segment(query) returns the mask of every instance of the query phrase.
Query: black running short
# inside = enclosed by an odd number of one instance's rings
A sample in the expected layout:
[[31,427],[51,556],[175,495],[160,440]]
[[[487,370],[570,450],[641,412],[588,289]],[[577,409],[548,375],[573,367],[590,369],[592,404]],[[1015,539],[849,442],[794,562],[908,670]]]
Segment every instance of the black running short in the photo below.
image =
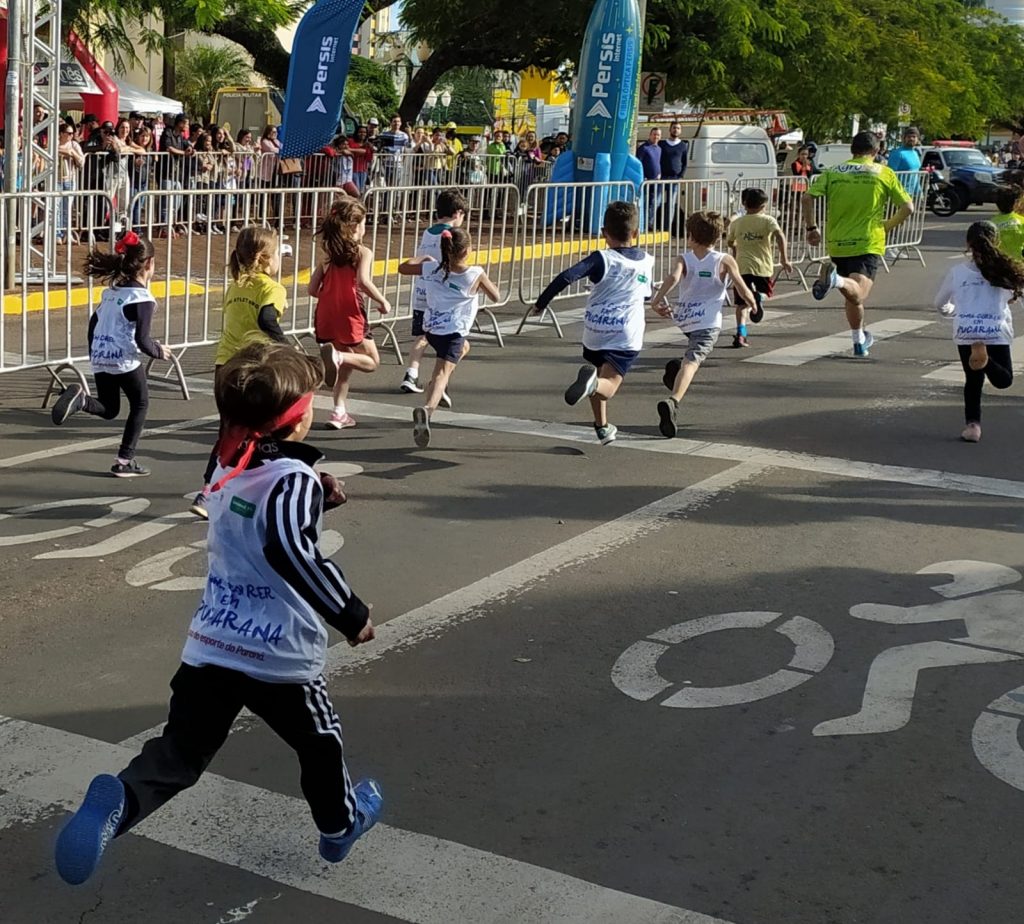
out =
[[861,275],[869,279],[874,280],[881,265],[881,256],[874,254],[867,254],[858,256],[844,257],[831,257],[832,261],[839,275],[847,278],[855,274]]

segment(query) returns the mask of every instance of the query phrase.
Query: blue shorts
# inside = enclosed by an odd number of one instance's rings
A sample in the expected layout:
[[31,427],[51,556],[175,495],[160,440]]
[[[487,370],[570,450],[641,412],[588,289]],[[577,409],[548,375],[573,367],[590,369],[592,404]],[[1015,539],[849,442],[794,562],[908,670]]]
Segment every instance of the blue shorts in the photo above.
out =
[[583,357],[598,369],[605,364],[612,366],[619,375],[625,376],[629,371],[639,356],[639,351],[619,350],[593,350],[583,347]]
[[425,335],[429,344],[435,351],[437,358],[446,361],[457,364],[462,358],[466,337],[457,333],[438,335],[427,332]]
[[412,312],[411,331],[412,336],[419,337],[424,334],[423,326],[424,312],[415,310]]

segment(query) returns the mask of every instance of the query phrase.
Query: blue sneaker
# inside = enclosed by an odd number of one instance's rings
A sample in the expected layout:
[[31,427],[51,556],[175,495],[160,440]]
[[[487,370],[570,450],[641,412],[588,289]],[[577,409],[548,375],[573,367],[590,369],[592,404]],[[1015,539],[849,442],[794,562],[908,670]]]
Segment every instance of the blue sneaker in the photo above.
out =
[[122,819],[125,805],[125,792],[123,784],[117,777],[107,774],[95,776],[90,784],[81,806],[61,832],[56,842],[55,859],[58,873],[65,882],[74,885],[82,884],[93,874],[110,840],[116,833]]
[[875,339],[869,331],[864,330],[864,341],[862,344],[858,343],[854,344],[854,356],[858,358],[865,358],[869,356],[869,352],[875,341]]
[[838,285],[838,274],[830,259],[822,262],[818,278],[815,281],[812,286],[812,293],[814,298],[819,301],[824,299],[828,293]]
[[357,839],[367,832],[376,824],[382,809],[383,797],[378,783],[370,778],[359,782],[354,788],[356,804],[356,822],[351,831],[339,837],[329,837],[321,835],[319,845],[320,856],[327,862],[338,863],[345,859]]

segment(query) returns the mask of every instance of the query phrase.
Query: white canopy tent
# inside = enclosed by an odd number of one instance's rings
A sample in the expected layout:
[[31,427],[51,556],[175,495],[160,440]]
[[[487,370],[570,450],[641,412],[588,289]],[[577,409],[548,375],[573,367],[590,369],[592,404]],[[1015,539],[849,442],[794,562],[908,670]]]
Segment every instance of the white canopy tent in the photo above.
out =
[[137,111],[146,115],[155,115],[167,112],[180,113],[183,108],[182,103],[153,92],[137,88],[120,78],[114,77],[119,91],[119,100],[118,107],[121,112]]

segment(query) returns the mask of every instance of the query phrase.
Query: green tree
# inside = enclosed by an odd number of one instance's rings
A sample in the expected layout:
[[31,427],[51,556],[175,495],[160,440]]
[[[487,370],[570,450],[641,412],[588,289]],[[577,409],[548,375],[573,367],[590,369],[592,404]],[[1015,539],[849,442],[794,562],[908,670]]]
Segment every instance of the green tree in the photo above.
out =
[[177,57],[177,79],[176,90],[188,114],[205,122],[211,115],[215,90],[227,86],[247,86],[252,82],[252,61],[238,49],[228,46],[195,45],[187,49]]
[[359,116],[364,123],[371,117],[377,117],[382,123],[398,109],[399,101],[393,79],[386,68],[369,59],[353,56],[351,60],[345,95],[345,104],[349,110]]

